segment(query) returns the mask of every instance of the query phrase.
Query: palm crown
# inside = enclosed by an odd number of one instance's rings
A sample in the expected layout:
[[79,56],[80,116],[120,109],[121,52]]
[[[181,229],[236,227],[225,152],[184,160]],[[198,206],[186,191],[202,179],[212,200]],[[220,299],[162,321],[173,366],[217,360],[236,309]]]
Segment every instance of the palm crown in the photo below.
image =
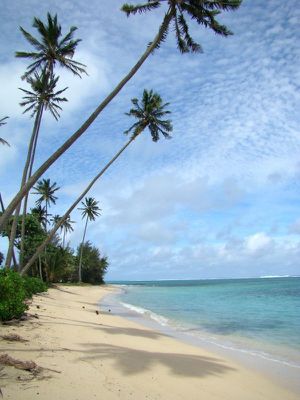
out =
[[72,26],[66,36],[62,37],[61,26],[57,21],[57,14],[53,18],[49,12],[47,15],[47,24],[44,24],[39,18],[34,18],[32,26],[37,29],[40,36],[40,40],[37,39],[21,27],[20,29],[27,41],[35,48],[36,52],[26,52],[22,51],[16,52],[16,57],[23,58],[28,58],[34,61],[27,67],[27,71],[23,76],[24,79],[40,69],[45,69],[52,74],[54,66],[56,62],[65,67],[78,76],[83,73],[85,73],[85,65],[72,59],[76,48],[81,39],[73,39],[74,33],[77,29],[76,27]]
[[183,53],[190,52],[202,52],[201,45],[193,40],[190,34],[188,24],[186,20],[186,15],[190,17],[200,25],[211,29],[217,34],[223,36],[231,35],[232,33],[226,26],[219,23],[215,18],[223,11],[236,10],[240,5],[242,0],[221,0],[217,1],[211,0],[203,1],[205,0],[148,0],[147,3],[134,5],[124,4],[121,9],[128,15],[142,13],[158,8],[164,3],[168,2],[168,10],[161,25],[161,36],[156,47],[159,47],[162,42],[166,39],[171,21],[172,21],[179,50]]
[[46,228],[47,222],[46,209],[40,205],[38,205],[38,206],[31,209],[31,214],[35,216],[40,224],[45,228]]
[[80,203],[84,206],[81,208],[77,208],[80,210],[82,210],[82,216],[83,218],[87,217],[87,219],[92,220],[94,221],[100,214],[101,209],[98,206],[98,200],[97,202],[94,198],[88,197],[90,198],[85,198],[85,201]]
[[162,104],[162,99],[159,94],[155,93],[151,90],[150,91],[144,90],[141,102],[139,105],[139,100],[135,98],[131,100],[134,106],[126,115],[131,116],[139,120],[128,129],[123,133],[127,134],[133,131],[133,139],[137,136],[146,128],[148,128],[151,134],[153,142],[157,142],[159,139],[160,132],[166,139],[171,137],[169,133],[172,132],[173,127],[170,120],[163,120],[162,117],[172,112],[165,110],[165,107],[169,105],[169,103]]
[[51,203],[55,204],[57,197],[53,194],[59,189],[55,181],[51,186],[50,179],[44,179],[39,181],[38,180],[37,186],[33,188],[37,191],[33,193],[41,196],[36,200],[36,204],[40,206],[42,202],[45,202],[47,208]]
[[59,113],[62,109],[59,104],[59,103],[68,101],[65,97],[59,97],[67,88],[58,91],[54,91],[59,78],[49,74],[43,70],[40,74],[36,72],[34,73],[34,77],[29,77],[25,80],[30,84],[32,91],[27,90],[20,88],[25,94],[24,99],[20,104],[22,106],[28,106],[23,113],[30,111],[32,111],[31,116],[33,117],[38,111],[40,104],[43,104],[44,108],[49,110],[57,121],[60,115]]

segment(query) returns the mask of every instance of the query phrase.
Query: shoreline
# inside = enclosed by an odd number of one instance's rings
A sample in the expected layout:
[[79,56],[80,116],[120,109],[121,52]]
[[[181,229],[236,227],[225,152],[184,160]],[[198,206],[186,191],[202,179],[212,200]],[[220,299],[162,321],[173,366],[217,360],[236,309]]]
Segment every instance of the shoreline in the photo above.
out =
[[271,353],[265,353],[256,349],[238,347],[236,343],[232,343],[224,338],[220,337],[212,339],[207,333],[198,332],[200,334],[191,334],[188,329],[182,329],[183,325],[176,326],[171,324],[167,317],[157,314],[152,311],[134,305],[123,303],[119,297],[125,288],[113,284],[109,284],[116,289],[116,291],[104,297],[102,301],[107,308],[111,308],[114,314],[130,320],[149,328],[166,334],[182,342],[208,351],[213,353],[217,356],[228,358],[255,372],[259,373],[288,389],[300,395],[300,384],[299,380],[300,366],[283,359],[278,359]]
[[[241,400],[283,400],[296,400],[298,395],[273,382],[262,375],[244,367],[230,359],[204,349],[179,341],[171,336],[116,315],[103,307],[102,298],[116,290],[113,286],[82,287],[61,285],[44,294],[35,296],[30,307],[29,313],[38,315],[38,319],[34,318],[21,322],[18,326],[0,325],[1,334],[16,333],[29,341],[25,342],[10,342],[0,339],[0,352],[24,361],[31,360],[43,368],[41,374],[34,376],[28,371],[22,371],[6,366],[0,373],[0,386],[4,399],[22,400],[41,399],[94,399],[101,398],[106,400],[125,399],[174,400],[188,397],[192,400]],[[100,313],[97,307],[100,300]]]

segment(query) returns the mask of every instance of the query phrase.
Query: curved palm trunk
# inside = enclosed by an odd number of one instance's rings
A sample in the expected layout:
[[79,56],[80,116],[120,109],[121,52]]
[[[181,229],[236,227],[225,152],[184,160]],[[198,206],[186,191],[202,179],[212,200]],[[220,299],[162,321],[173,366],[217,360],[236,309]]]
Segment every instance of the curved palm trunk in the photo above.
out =
[[78,273],[79,283],[83,282],[82,281],[82,266],[83,248],[84,243],[87,227],[88,221],[88,217],[87,215],[85,226],[83,237],[83,239],[81,245],[80,257],[79,264]]
[[[23,187],[27,180],[28,171],[30,164],[33,152],[34,144],[40,128],[41,120],[44,106],[41,102],[36,116],[32,133],[30,140],[27,156],[25,164],[23,171],[21,183],[21,188]],[[21,200],[16,208],[10,236],[9,245],[5,264],[6,268],[10,268],[12,257],[14,245],[16,234],[18,219],[20,213],[21,205]],[[25,231],[25,218],[24,220],[24,233]]]
[[32,265],[41,253],[45,247],[51,240],[57,231],[74,209],[84,197],[92,187],[95,183],[105,172],[130,144],[135,140],[138,135],[132,137],[121,149],[101,171],[94,178],[89,184],[86,188],[72,205],[61,218],[50,232],[47,238],[37,249],[35,253],[21,271],[21,275],[25,274],[26,272]]
[[164,19],[156,36],[150,46],[148,46],[146,50],[138,61],[130,71],[119,83],[111,93],[105,98],[77,131],[70,137],[65,142],[57,151],[52,154],[32,176],[17,194],[8,206],[6,211],[0,219],[0,229],[4,227],[8,219],[24,196],[48,168],[79,138],[88,128],[103,110],[115,97],[125,85],[136,73],[148,57],[153,52],[163,36],[173,16],[173,12],[170,8],[165,15]]

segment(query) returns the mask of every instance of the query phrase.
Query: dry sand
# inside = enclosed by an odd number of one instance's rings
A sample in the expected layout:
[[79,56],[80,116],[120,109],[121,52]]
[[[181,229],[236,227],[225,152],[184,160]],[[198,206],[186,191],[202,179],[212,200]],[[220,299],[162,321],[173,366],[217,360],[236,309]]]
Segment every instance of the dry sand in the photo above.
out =
[[29,311],[33,314],[37,313],[39,317],[22,322],[16,326],[0,326],[0,335],[17,333],[29,342],[10,342],[0,338],[0,352],[24,361],[33,360],[43,369],[36,374],[14,368],[13,366],[0,367],[0,386],[4,399],[20,400],[45,399],[54,400],[129,399],[134,400],[151,399],[175,400],[179,399],[200,400],[269,400],[295,400],[299,397],[274,383],[258,373],[248,370],[232,361],[201,349],[178,341],[163,334],[141,326],[131,321],[112,315],[106,309],[97,314],[97,304],[100,298],[115,289],[108,287],[79,287],[61,286],[56,289],[50,289],[48,293],[35,296]]

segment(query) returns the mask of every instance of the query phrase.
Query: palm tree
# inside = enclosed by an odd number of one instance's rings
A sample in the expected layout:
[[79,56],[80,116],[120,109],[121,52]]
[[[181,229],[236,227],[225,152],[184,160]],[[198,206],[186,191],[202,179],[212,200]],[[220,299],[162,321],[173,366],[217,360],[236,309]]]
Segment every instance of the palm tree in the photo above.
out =
[[27,72],[22,76],[25,78],[40,70],[46,70],[51,76],[53,73],[54,67],[57,62],[60,66],[65,67],[80,78],[82,73],[85,73],[85,65],[72,59],[77,46],[81,39],[73,40],[74,33],[77,29],[77,27],[72,26],[66,36],[62,37],[61,27],[58,23],[56,14],[53,18],[49,12],[47,14],[47,24],[45,24],[39,19],[35,17],[33,21],[33,27],[36,28],[40,36],[39,40],[26,31],[21,26],[20,29],[26,40],[33,46],[36,51],[28,52],[20,51],[16,52],[16,57],[21,58],[26,58],[34,61],[27,67]]
[[32,208],[31,207],[31,212],[35,217],[44,229],[46,230],[47,221],[46,210],[44,206],[43,208],[40,204],[39,206]]
[[37,185],[37,186],[33,188],[37,191],[32,194],[35,194],[40,196],[36,201],[36,205],[41,207],[42,203],[45,203],[46,225],[46,230],[47,232],[48,218],[48,209],[51,205],[56,203],[57,198],[54,194],[56,191],[60,189],[55,182],[52,184],[50,183],[50,179],[44,179],[39,181]]
[[69,215],[64,221],[61,226],[62,226],[63,232],[63,241],[62,245],[64,249],[65,247],[65,242],[66,234],[69,232],[71,232],[75,229],[72,226],[73,223],[75,223],[75,221],[72,221]]
[[[5,125],[6,123],[6,121],[5,120],[9,118],[7,117],[3,117],[5,118],[0,119],[0,126]],[[0,137],[0,142],[1,144],[10,146],[10,145],[7,141]]]
[[82,218],[86,218],[86,220],[81,247],[78,272],[79,276],[79,281],[81,284],[82,278],[81,270],[82,266],[82,260],[84,243],[87,227],[88,221],[94,221],[100,214],[101,209],[98,207],[98,203],[94,198],[88,197],[90,198],[85,198],[85,202],[81,202],[82,206],[84,207],[80,208],[77,209],[82,210]]
[[132,131],[130,139],[92,180],[78,198],[70,207],[55,226],[49,233],[47,238],[38,248],[33,256],[24,267],[21,271],[22,276],[31,266],[45,247],[51,240],[64,221],[89,191],[95,183],[117,159],[132,142],[147,128],[149,129],[153,142],[157,142],[159,138],[159,134],[162,133],[165,138],[170,138],[170,132],[172,132],[172,125],[170,120],[163,120],[164,115],[167,115],[171,112],[164,109],[169,103],[164,104],[160,96],[152,91],[148,91],[144,90],[141,105],[136,98],[132,99],[133,108],[125,115],[133,116],[139,120],[124,133],[127,134]]
[[[62,109],[59,104],[68,100],[60,96],[67,88],[55,92],[55,90],[59,77],[51,76],[44,71],[39,74],[35,72],[33,77],[27,78],[27,82],[31,85],[32,91],[19,88],[27,95],[23,97],[24,101],[20,103],[21,106],[25,106],[27,107],[23,113],[31,111],[31,115],[32,117],[36,116],[32,137],[32,141],[28,154],[28,158],[23,172],[22,183],[29,177],[31,176],[34,162],[42,114],[44,110],[49,110],[55,119],[58,120],[59,116],[59,111]],[[22,261],[24,250],[25,226],[25,221],[27,210],[28,196],[28,192],[24,199],[22,219],[21,232],[20,266],[22,265]],[[20,211],[21,202],[16,210]]]
[[[64,90],[54,93],[54,89],[56,85],[58,78],[54,78],[54,67],[56,62],[69,70],[74,74],[80,77],[82,73],[85,73],[84,65],[72,59],[76,48],[81,39],[74,40],[73,37],[77,27],[71,27],[69,33],[64,37],[62,37],[61,28],[57,21],[57,14],[53,18],[50,13],[47,13],[47,26],[39,18],[34,18],[33,27],[37,29],[40,36],[40,40],[37,39],[21,27],[20,29],[26,39],[34,48],[37,52],[16,52],[16,57],[34,60],[28,67],[22,79],[27,79],[31,85],[33,93],[22,89],[27,95],[24,102],[20,105],[29,105],[25,112],[33,109],[33,115],[36,115],[28,150],[27,157],[22,177],[20,189],[23,187],[31,176],[38,135],[44,108],[49,109],[56,119],[58,119],[59,113],[57,109],[62,109],[56,103],[67,100],[58,97]],[[6,260],[6,265],[8,269],[11,262],[13,244],[16,233],[17,221],[20,212],[21,202],[23,197],[22,195],[14,208],[16,209],[13,226],[12,227],[9,247]],[[21,248],[20,255],[20,265],[22,264],[23,246],[25,227],[25,220],[27,204],[27,198],[26,198],[23,211]],[[34,78],[30,77],[34,74]]]
[[131,6],[126,4],[121,8],[127,15],[149,11],[157,8],[164,4],[167,4],[167,10],[160,26],[157,34],[154,39],[149,45],[138,61],[129,72],[117,85],[113,90],[97,107],[94,111],[76,132],[67,139],[37,170],[10,203],[5,214],[0,219],[0,230],[23,197],[48,168],[82,135],[104,109],[122,89],[125,85],[136,73],[148,57],[166,39],[171,22],[174,21],[176,35],[178,46],[181,52],[198,52],[202,49],[190,36],[188,26],[184,14],[186,14],[194,20],[197,24],[212,29],[217,35],[226,36],[233,34],[226,27],[218,23],[215,17],[223,11],[237,10],[243,0],[217,0],[213,1],[187,0],[162,0],[152,1],[150,0],[142,6]]
[[[61,231],[63,231],[63,235],[62,248],[65,248],[65,239],[66,235],[68,232],[72,232],[74,230],[72,226],[73,223],[75,223],[75,221],[71,221],[71,220],[70,216],[68,216],[61,225],[60,228]],[[57,214],[53,216],[50,221],[52,222],[53,226],[54,226],[60,221],[61,217],[61,216]]]

